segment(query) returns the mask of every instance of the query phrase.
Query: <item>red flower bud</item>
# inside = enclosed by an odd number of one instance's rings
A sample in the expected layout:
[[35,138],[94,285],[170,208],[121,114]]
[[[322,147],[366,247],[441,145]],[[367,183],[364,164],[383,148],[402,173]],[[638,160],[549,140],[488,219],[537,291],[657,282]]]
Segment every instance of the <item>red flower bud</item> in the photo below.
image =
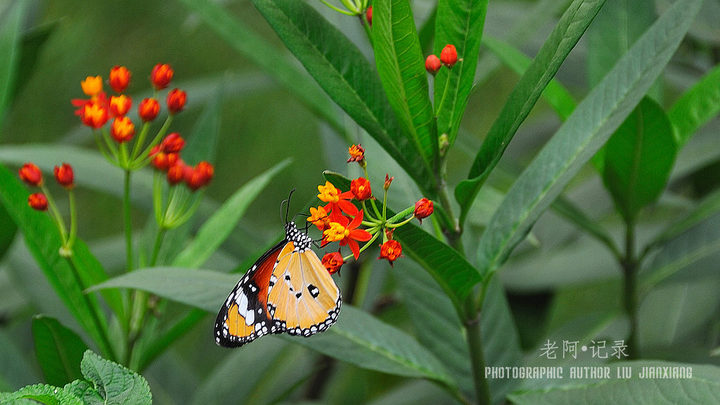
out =
[[45,195],[41,193],[33,193],[28,198],[28,202],[29,206],[36,210],[41,211],[46,211],[48,207],[48,201]]
[[355,145],[351,145],[348,150],[349,152],[350,157],[347,161],[348,163],[353,162],[361,162],[365,159],[364,158],[365,149],[359,144]]
[[19,170],[19,175],[20,179],[29,185],[34,186],[40,186],[43,182],[42,173],[38,166],[33,163],[25,163]]
[[386,190],[388,190],[391,184],[394,179],[394,176],[392,177],[389,176],[389,174],[386,174],[385,180],[383,188]]
[[170,153],[177,153],[181,151],[185,145],[185,141],[178,133],[174,132],[166,136],[161,143],[160,148],[163,152]]
[[415,206],[414,215],[422,224],[422,219],[430,216],[433,212],[433,202],[427,198],[423,198],[416,202]]
[[138,108],[138,113],[141,119],[145,122],[151,121],[155,119],[158,115],[160,106],[157,100],[152,98],[143,99]]
[[372,6],[369,6],[366,10],[366,18],[369,26],[372,26],[372,22],[373,10]]
[[380,257],[379,255],[378,259],[387,259],[392,266],[394,261],[400,257],[402,253],[402,246],[398,241],[394,240],[389,240],[381,245]]
[[178,160],[174,165],[170,166],[167,170],[167,179],[169,184],[174,185],[179,183],[183,181],[185,176],[186,167],[188,167],[182,160]]
[[111,135],[118,143],[122,143],[130,141],[133,137],[135,133],[135,128],[132,122],[128,116],[122,116],[114,119],[111,128]]
[[166,88],[169,84],[173,77],[174,73],[173,69],[167,64],[156,64],[152,70],[151,75],[151,81],[154,87],[158,90]]
[[426,71],[434,76],[438,72],[442,65],[441,61],[436,55],[432,54],[426,58],[425,65]]
[[108,110],[105,103],[100,102],[100,100],[86,102],[82,107],[79,114],[83,123],[84,124],[94,129],[98,129],[105,125],[105,124],[109,118]]
[[361,177],[351,181],[351,185],[350,189],[355,198],[360,201],[369,199],[372,195],[371,186],[369,181],[365,177]]
[[177,153],[166,153],[161,150],[159,145],[155,145],[151,150],[149,155],[153,158],[151,162],[154,167],[159,170],[163,171],[167,171],[171,167],[177,164],[179,157]]
[[454,45],[448,44],[442,50],[440,55],[440,59],[444,65],[445,65],[449,68],[452,68],[458,60],[458,57],[456,49]]
[[126,67],[122,66],[116,66],[111,69],[109,77],[109,82],[114,91],[118,93],[122,93],[127,87],[129,83],[131,77],[131,73]]
[[194,191],[200,188],[205,186],[212,180],[214,173],[214,169],[213,165],[205,161],[201,161],[193,168],[191,172],[186,172],[185,180],[187,185],[190,189]]
[[62,166],[54,166],[54,175],[57,182],[62,186],[69,190],[74,187],[74,175],[72,167],[66,163],[62,163]]
[[327,269],[327,271],[331,274],[338,272],[344,263],[342,255],[338,252],[331,252],[333,253],[328,253],[323,256],[322,261],[323,266]]
[[167,100],[167,105],[168,109],[171,114],[175,114],[183,110],[186,103],[187,96],[185,91],[178,89],[173,89],[168,93]]
[[123,95],[117,96],[111,96],[109,106],[110,110],[110,114],[114,117],[118,117],[126,115],[130,109],[132,104],[132,101],[130,97]]

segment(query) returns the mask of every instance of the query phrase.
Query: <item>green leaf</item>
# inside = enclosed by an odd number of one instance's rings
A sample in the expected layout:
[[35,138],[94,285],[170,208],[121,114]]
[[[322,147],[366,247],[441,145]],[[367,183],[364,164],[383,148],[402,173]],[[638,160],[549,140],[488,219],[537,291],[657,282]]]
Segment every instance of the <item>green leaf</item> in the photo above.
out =
[[[448,133],[450,146],[454,144],[462,117],[467,105],[467,101],[473,85],[484,24],[487,11],[488,0],[439,0],[437,7],[434,53],[438,56],[446,44],[452,44],[456,47],[460,60],[452,69],[442,68],[434,78],[434,96],[436,108],[441,108],[436,112],[438,133]],[[438,107],[443,99],[442,105]]]
[[646,249],[649,250],[669,241],[674,238],[703,221],[720,212],[720,189],[707,196],[692,210],[684,217],[678,221],[670,225],[651,241]]
[[700,80],[683,94],[673,105],[667,113],[675,129],[675,134],[677,143],[681,148],[697,130],[720,112],[720,65],[717,65],[700,79]]
[[600,12],[588,31],[588,44],[589,50],[587,59],[589,83],[591,88],[600,82],[616,63],[630,48],[633,44],[652,24],[656,17],[655,12],[655,2],[651,0],[609,0]]
[[271,25],[285,44],[305,67],[310,74],[335,102],[354,120],[369,133],[415,180],[423,189],[431,190],[433,177],[429,173],[421,155],[407,152],[416,146],[399,131],[399,126],[377,74],[371,65],[355,44],[307,3],[294,0],[253,0],[254,5]]
[[173,263],[174,266],[194,268],[202,265],[220,246],[230,234],[251,203],[270,182],[272,178],[289,164],[290,160],[286,159],[253,179],[239,189],[202,225],[193,241],[177,256]]
[[25,13],[28,7],[28,3],[23,1],[14,1],[5,4],[0,10],[0,55],[3,55],[0,59],[0,124],[1,126],[7,109],[11,101],[12,89],[14,88],[21,51],[21,37]]
[[0,404],[28,404],[39,403],[49,405],[84,405],[81,400],[66,389],[44,384],[37,384],[24,387],[17,391],[12,393],[0,393]]
[[667,10],[581,103],[574,112],[515,182],[507,194],[505,200],[488,225],[479,243],[480,269],[485,274],[496,270],[524,237],[540,215],[562,191],[565,186],[620,125],[647,91],[669,60],[685,34],[699,8],[700,0],[680,0]]
[[[523,76],[532,63],[532,59],[528,57],[519,50],[508,43],[502,41],[493,37],[485,36],[484,45],[494,54],[499,58],[502,63],[519,75]],[[569,117],[576,107],[576,103],[570,93],[557,79],[553,78],[547,85],[543,91],[541,96],[545,99],[556,112],[561,120],[565,121]]]
[[461,207],[460,224],[464,223],[468,211],[480,188],[499,161],[506,148],[522,123],[528,115],[544,90],[606,0],[575,0],[567,9],[527,70],[511,93],[500,114],[493,124],[478,153],[468,175],[468,179],[461,182],[455,189],[455,196]]
[[256,33],[252,31],[217,3],[209,0],[180,0],[184,5],[196,13],[211,29],[234,49],[251,61],[261,67],[263,71],[285,87],[319,117],[323,119],[339,133],[344,134],[345,130],[342,120],[335,111],[331,102],[316,84],[284,54],[279,51],[270,43]]
[[14,240],[17,232],[17,227],[8,213],[4,206],[0,205],[0,259],[2,259]]
[[9,97],[12,101],[26,85],[31,82],[31,78],[34,73],[37,62],[43,47],[60,24],[56,21],[32,28],[23,34],[18,62],[18,67],[14,85],[9,91]]
[[32,319],[32,329],[36,355],[46,381],[49,384],[60,386],[81,378],[80,363],[87,346],[75,332],[65,327],[55,318],[39,315]]
[[[584,382],[578,382],[542,389],[511,394],[509,398],[513,403],[538,405],[547,404],[607,404],[608,402],[657,404],[662,403],[703,404],[718,403],[720,399],[720,368],[715,366],[655,361],[616,362],[609,365],[611,376],[614,376],[618,367],[631,367],[634,376],[630,379],[614,378],[607,380]],[[639,374],[644,367],[657,368],[662,372],[664,367],[692,368],[691,378],[654,378],[640,379]]]
[[[375,0],[373,4],[373,18],[372,37],[377,69],[389,100],[403,129],[411,138],[428,168],[433,166],[438,150],[438,145],[434,128],[433,109],[429,96],[429,90],[422,52],[416,30],[411,7],[408,0]],[[404,153],[414,153],[407,149]]]
[[[681,270],[691,279],[698,279],[702,276],[717,275],[716,259],[708,263],[702,259],[715,258],[720,249],[720,214],[715,214],[684,232],[662,244],[656,246],[659,250],[658,254],[654,257],[650,265],[643,269],[639,274],[641,289],[646,290],[658,283],[671,277],[678,277]],[[701,264],[696,268],[690,266],[696,263]]]
[[[439,381],[448,387],[454,388],[454,383],[438,360],[411,337],[398,329],[383,323],[369,315],[348,305],[344,305],[337,323],[325,332],[309,339],[284,336],[287,341],[301,344],[319,352],[362,367],[398,375],[430,378]],[[110,288],[130,288],[144,290],[160,296],[214,313],[218,311],[228,293],[237,282],[240,276],[233,274],[226,274],[210,271],[168,267],[156,267],[138,270],[117,277],[95,286],[91,290]]]
[[75,274],[76,271],[87,279],[91,278],[99,281],[98,273],[93,270],[94,266],[83,266],[86,261],[96,261],[88,252],[83,242],[77,239],[72,262],[77,268],[73,269],[68,261],[59,255],[59,249],[62,243],[59,233],[49,216],[31,209],[27,204],[28,192],[19,181],[5,167],[0,165],[0,200],[23,233],[28,248],[57,294],[71,313],[99,346],[104,353],[113,353],[106,335],[107,325],[100,306],[95,296],[91,295],[85,296]]
[[152,396],[147,382],[143,377],[131,370],[111,361],[104,359],[91,351],[86,350],[81,362],[81,369],[82,373],[100,395],[103,400],[102,404],[152,404]]
[[609,139],[604,149],[603,179],[605,186],[610,192],[618,210],[627,222],[633,222],[638,212],[644,207],[656,201],[664,189],[675,161],[676,147],[672,126],[662,108],[651,99],[646,96]]

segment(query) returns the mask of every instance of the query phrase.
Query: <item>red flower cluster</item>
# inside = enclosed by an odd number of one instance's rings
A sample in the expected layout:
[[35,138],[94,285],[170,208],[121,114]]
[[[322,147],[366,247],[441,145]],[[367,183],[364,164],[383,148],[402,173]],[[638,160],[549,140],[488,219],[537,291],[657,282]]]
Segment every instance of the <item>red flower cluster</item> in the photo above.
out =
[[[332,242],[340,242],[340,246],[348,245],[354,256],[357,260],[359,253],[358,241],[362,242],[370,240],[371,236],[367,231],[358,228],[362,222],[364,213],[349,201],[355,197],[352,191],[342,192],[327,180],[325,184],[318,186],[318,198],[328,205],[311,208],[311,215],[307,220],[315,225],[323,232],[322,246]],[[370,187],[368,181],[367,186],[368,192]]]
[[[125,115],[130,111],[132,104],[131,98],[123,94],[113,95],[109,99],[103,89],[102,76],[88,76],[81,84],[84,93],[91,98],[87,99],[73,99],[72,103],[76,108],[75,114],[79,116],[84,124],[94,129],[102,128],[110,118],[114,118],[111,130],[111,136],[119,143],[129,142],[135,133],[133,122]],[[115,66],[110,70],[109,79],[109,84],[116,93],[121,93],[130,85],[131,73],[125,66]],[[151,83],[157,91],[168,86],[174,74],[173,68],[166,64],[157,64],[153,69],[151,75]],[[153,121],[159,113],[160,109],[159,102],[153,98],[146,98],[138,105],[138,114],[143,122]],[[184,109],[187,99],[186,93],[179,89],[173,89],[167,94],[167,109],[171,115],[178,113]]]
[[[38,166],[33,163],[29,162],[23,165],[19,170],[19,176],[22,181],[31,186],[36,187],[43,187],[43,178],[42,173]],[[66,163],[62,163],[61,166],[54,166],[54,176],[58,184],[70,191],[74,188],[74,173],[72,167]],[[36,210],[43,211],[47,210],[48,206],[48,200],[44,193],[34,193],[29,196],[28,201],[29,206]]]
[[213,165],[207,162],[203,161],[199,163],[194,167],[186,164],[180,157],[180,153],[185,145],[185,140],[177,133],[171,133],[162,140],[162,142],[151,149],[150,154],[152,164],[156,169],[167,173],[167,180],[169,184],[174,185],[178,184],[184,181],[189,188],[194,191],[209,184],[214,175],[214,169]]
[[458,60],[458,56],[457,51],[454,45],[448,44],[442,49],[439,59],[436,55],[432,54],[427,57],[425,63],[425,67],[428,73],[432,74],[434,77],[437,73],[443,65],[450,69],[456,64]]

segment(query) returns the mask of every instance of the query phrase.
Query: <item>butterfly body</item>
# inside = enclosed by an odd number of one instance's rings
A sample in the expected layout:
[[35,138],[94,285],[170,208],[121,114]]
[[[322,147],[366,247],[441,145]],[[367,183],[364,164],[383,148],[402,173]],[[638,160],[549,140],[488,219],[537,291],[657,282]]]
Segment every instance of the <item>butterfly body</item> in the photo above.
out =
[[286,333],[308,337],[316,333],[324,331],[336,321],[341,305],[341,293],[332,278],[311,248],[312,240],[306,233],[299,231],[292,221],[285,225],[286,238],[261,256],[240,280],[224,302],[218,314],[214,330],[216,344],[226,347],[239,347],[267,334]]

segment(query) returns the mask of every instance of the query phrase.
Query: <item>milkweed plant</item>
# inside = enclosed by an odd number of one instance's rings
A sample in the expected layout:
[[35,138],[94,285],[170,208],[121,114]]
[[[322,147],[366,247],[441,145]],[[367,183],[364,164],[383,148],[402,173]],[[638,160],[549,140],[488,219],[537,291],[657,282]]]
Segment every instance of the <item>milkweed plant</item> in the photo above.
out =
[[[700,0],[651,1],[575,0],[560,3],[471,0],[251,0],[254,12],[208,0],[183,0],[169,18],[190,18],[175,25],[169,43],[183,51],[163,54],[173,65],[135,55],[101,73],[87,69],[75,74],[35,55],[58,37],[62,21],[49,26],[23,2],[10,2],[0,18],[0,124],[3,132],[15,129],[27,104],[66,103],[60,111],[84,129],[50,144],[0,146],[0,266],[13,276],[0,278],[0,289],[22,297],[16,306],[0,307],[0,359],[19,359],[0,369],[0,403],[34,400],[45,403],[153,403],[187,403],[264,403],[305,401],[321,403],[603,403],[608,397],[620,402],[715,403],[720,396],[717,273],[712,265],[720,250],[717,127],[719,77],[717,11]],[[209,324],[235,282],[285,235],[273,216],[284,202],[322,264],[342,291],[343,307],[336,319],[308,335],[268,338],[232,351],[215,347]],[[28,103],[20,86],[44,62],[64,81],[80,84],[71,95],[56,90]],[[260,85],[256,75],[236,86],[237,74],[194,81],[191,73],[201,62],[227,70],[247,60],[273,83]],[[25,281],[27,296],[15,286],[18,247],[22,244],[50,289]],[[265,287],[246,282],[237,297],[251,310],[231,319],[254,328],[250,298],[269,308],[268,299],[255,293],[273,288],[272,270]],[[219,120],[220,116],[263,122],[263,135],[240,141]],[[116,236],[110,250],[82,231],[96,227]],[[199,45],[179,28],[199,32],[224,47]],[[112,27],[100,27],[96,37],[83,40],[97,51]],[[294,203],[273,194],[297,187]],[[285,94],[302,106],[297,113],[285,108]],[[277,122],[289,121],[293,131],[276,135]],[[117,197],[121,204],[103,204],[99,193]],[[246,113],[253,102],[262,104],[260,116]],[[233,112],[231,99],[243,97],[243,108]],[[101,224],[95,217],[99,209],[112,220]],[[222,262],[233,264],[229,274],[215,267]],[[289,145],[314,148],[311,157]],[[259,16],[270,26],[261,30]]]

